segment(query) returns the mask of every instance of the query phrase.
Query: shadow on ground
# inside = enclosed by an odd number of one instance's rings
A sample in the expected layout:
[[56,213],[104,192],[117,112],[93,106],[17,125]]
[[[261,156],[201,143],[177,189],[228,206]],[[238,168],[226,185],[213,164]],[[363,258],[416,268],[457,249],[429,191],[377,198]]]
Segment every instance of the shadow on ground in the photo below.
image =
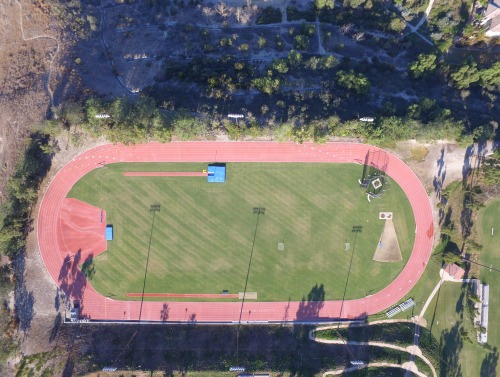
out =
[[439,343],[442,351],[440,362],[440,376],[445,377],[449,376],[460,377],[462,376],[462,370],[459,357],[460,357],[460,353],[463,347],[463,342],[461,334],[461,327],[460,322],[457,321],[450,329],[446,329],[441,335]]
[[26,287],[25,272],[25,257],[24,253],[20,253],[13,261],[13,268],[15,279],[15,289],[14,293],[16,314],[20,330],[25,333],[30,329],[34,314],[34,307],[35,299],[32,291],[28,291]]
[[481,365],[480,376],[483,377],[493,377],[497,376],[497,370],[499,355],[499,353],[496,347],[494,347],[492,352],[487,355],[484,359]]
[[310,291],[307,296],[307,298],[303,296],[296,314],[296,320],[301,321],[319,319],[319,313],[324,305],[325,295],[324,284],[319,284],[321,285],[316,284]]

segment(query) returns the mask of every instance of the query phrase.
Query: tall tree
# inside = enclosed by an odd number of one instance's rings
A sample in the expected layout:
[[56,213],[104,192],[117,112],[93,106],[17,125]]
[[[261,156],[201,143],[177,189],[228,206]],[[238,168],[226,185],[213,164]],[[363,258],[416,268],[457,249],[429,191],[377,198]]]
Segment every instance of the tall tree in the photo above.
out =
[[314,3],[314,5],[317,10],[326,9],[333,9],[334,5],[334,1],[332,0],[315,0]]
[[480,82],[481,86],[489,86],[496,85],[500,84],[500,62],[497,62],[491,67],[480,71]]
[[365,95],[369,93],[370,87],[370,83],[367,78],[367,77],[360,73],[355,73],[352,69],[348,71],[341,70],[337,72],[337,83],[341,86],[350,91],[354,92],[359,95]]
[[411,76],[415,78],[420,78],[427,77],[435,71],[437,66],[436,59],[436,55],[432,54],[420,54],[417,59],[417,60],[410,64],[409,69]]
[[478,82],[481,77],[479,71],[475,62],[470,61],[462,66],[457,70],[455,72],[451,73],[450,77],[454,86],[459,89],[467,89],[471,85]]

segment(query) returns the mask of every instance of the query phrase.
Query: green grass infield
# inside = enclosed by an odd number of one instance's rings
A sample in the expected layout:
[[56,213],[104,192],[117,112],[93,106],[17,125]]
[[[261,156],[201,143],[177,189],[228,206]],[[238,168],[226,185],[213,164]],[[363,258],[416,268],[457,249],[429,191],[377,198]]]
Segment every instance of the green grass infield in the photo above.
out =
[[[342,299],[352,253],[353,257],[346,298],[350,299],[364,297],[384,288],[400,273],[408,259],[414,242],[415,222],[410,204],[401,188],[389,177],[389,188],[380,199],[372,199],[369,204],[365,191],[359,187],[358,180],[362,174],[362,165],[351,164],[293,163],[228,163],[226,183],[207,183],[206,177],[123,177],[124,171],[202,171],[208,167],[206,163],[122,163],[109,165],[86,174],[67,195],[107,210],[107,223],[114,226],[114,241],[108,241],[108,251],[94,258],[95,273],[91,281],[92,286],[103,295],[116,299],[130,299],[126,293],[142,293],[148,248],[150,253],[145,289],[145,293],[221,293],[224,289],[231,293],[243,292],[248,274],[247,292],[257,292],[258,301],[299,301],[303,299],[329,300]],[[393,212],[396,231],[403,258],[400,262],[382,263],[372,260],[385,222],[378,219],[381,211]],[[160,204],[160,211],[153,214],[150,210],[153,204]],[[256,214],[254,208],[265,208],[264,214]],[[354,226],[362,226],[361,233],[352,232]],[[278,250],[278,243],[284,243],[284,250]],[[345,243],[350,243],[350,250],[345,252]],[[249,260],[253,249],[252,261],[249,270]]]

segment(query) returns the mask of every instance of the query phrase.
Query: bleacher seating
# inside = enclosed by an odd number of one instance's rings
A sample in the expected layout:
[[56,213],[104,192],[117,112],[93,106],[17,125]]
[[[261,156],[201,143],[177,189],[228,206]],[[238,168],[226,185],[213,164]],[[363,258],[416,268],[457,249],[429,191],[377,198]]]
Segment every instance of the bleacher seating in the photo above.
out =
[[398,305],[397,307],[395,307],[387,312],[386,313],[387,317],[390,318],[399,313],[400,311],[401,313],[401,309]]
[[407,300],[399,305],[399,306],[403,312],[409,309],[414,306],[415,306],[415,303],[413,299],[411,298]]

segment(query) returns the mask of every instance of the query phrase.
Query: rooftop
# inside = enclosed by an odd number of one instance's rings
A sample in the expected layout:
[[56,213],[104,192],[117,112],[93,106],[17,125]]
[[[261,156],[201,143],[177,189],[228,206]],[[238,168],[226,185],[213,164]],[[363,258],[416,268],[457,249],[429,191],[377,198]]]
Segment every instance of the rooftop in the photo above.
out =
[[456,280],[458,280],[462,279],[465,273],[464,269],[455,264],[445,264],[443,268],[443,270],[449,274],[450,276]]

